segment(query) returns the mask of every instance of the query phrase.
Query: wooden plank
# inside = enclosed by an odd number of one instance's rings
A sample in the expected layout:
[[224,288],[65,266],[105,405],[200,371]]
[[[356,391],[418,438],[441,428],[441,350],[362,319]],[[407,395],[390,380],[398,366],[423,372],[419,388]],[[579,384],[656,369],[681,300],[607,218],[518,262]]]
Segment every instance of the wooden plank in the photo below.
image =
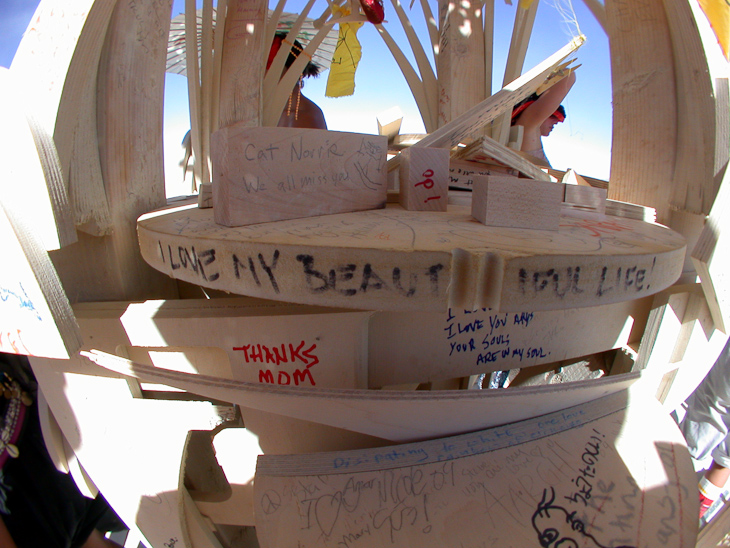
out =
[[382,136],[299,128],[250,128],[244,121],[218,130],[212,137],[212,155],[214,170],[213,201],[216,222],[228,226],[235,226],[385,207],[387,184],[385,165],[387,153],[387,138]]
[[400,171],[400,187],[399,202],[406,210],[421,211],[446,211],[447,207],[448,193],[449,152],[447,149],[412,147],[401,152]]
[[730,270],[729,257],[725,251],[730,232],[730,171],[726,169],[723,182],[716,199],[695,246],[691,252],[692,261],[699,276],[714,321],[718,329],[726,333],[730,322]]
[[[537,11],[539,0],[519,3],[516,8],[512,35],[503,78],[503,87],[521,75]],[[495,120],[492,134],[496,142],[503,145],[508,145],[511,117],[511,111],[506,111]]]
[[469,310],[450,309],[441,313],[378,312],[370,318],[368,333],[369,386],[373,388],[412,382],[424,382],[511,369],[524,368],[602,352],[638,342],[645,323],[651,301],[649,297],[622,303],[566,310],[510,313],[497,313],[489,309]]
[[81,336],[72,311],[60,281],[46,252],[36,236],[34,230],[23,213],[18,215],[0,199],[0,232],[3,244],[3,267],[0,271],[0,351],[15,354],[32,355],[62,359],[74,354],[81,347]]
[[472,216],[485,225],[516,228],[557,231],[559,227],[561,206],[564,194],[564,188],[561,184],[543,181],[536,181],[507,176],[490,176],[483,178],[476,178],[473,190],[472,209]]
[[27,100],[23,91],[22,80],[7,69],[0,67],[0,115],[3,121],[3,130],[0,136],[0,162],[3,166],[3,198],[5,203],[12,206],[16,215],[22,215],[29,223],[32,219],[38,243],[46,250],[54,250],[77,241],[73,219],[61,173],[61,167],[53,140],[33,119],[33,114],[25,107]]
[[436,63],[438,78],[438,125],[441,126],[457,118],[487,98],[492,90],[485,90],[485,50],[482,15],[483,0],[472,2],[469,9],[457,9],[454,3],[448,0],[439,0],[439,49]]
[[71,301],[130,299],[173,297],[177,292],[176,286],[149,268],[140,257],[135,226],[136,220],[140,215],[166,203],[165,192],[162,141],[162,128],[164,87],[161,83],[165,65],[171,1],[137,0],[131,3],[117,3],[110,21],[100,62],[97,84],[97,111],[99,156],[114,231],[106,237],[96,237],[81,233],[77,244],[53,253],[52,258]]
[[[136,363],[94,350],[80,354],[106,369],[144,381],[164,384],[214,399],[344,429],[398,442],[413,441],[463,433],[534,417],[590,401],[628,389],[641,377],[638,373],[586,381],[577,381],[568,385],[553,385],[502,390],[388,391],[263,385],[196,374],[178,372]],[[637,389],[643,391],[639,382]]]
[[229,0],[225,19],[225,36],[222,49],[219,114],[219,127],[225,127],[240,121],[251,127],[260,125],[263,109],[261,97],[265,64],[264,54],[267,50],[264,41],[267,3],[262,0]]
[[[140,250],[151,266],[173,277],[207,287],[250,296],[310,304],[374,310],[420,310],[443,311],[448,307],[472,309],[490,306],[499,312],[572,308],[629,300],[652,294],[673,283],[681,271],[685,250],[684,238],[664,227],[629,219],[598,218],[592,213],[567,211],[562,214],[559,231],[549,233],[484,226],[471,218],[469,206],[451,205],[446,212],[410,212],[390,203],[384,209],[252,225],[245,230],[225,228],[215,223],[211,212],[183,206],[143,216],[139,221]],[[259,269],[259,254],[268,269]],[[254,260],[254,270],[248,269],[248,259]]]
[[55,140],[60,163],[64,192],[68,192],[76,224],[96,235],[109,232],[109,220],[101,174],[98,169],[99,155],[95,124],[96,78],[102,46],[115,2],[111,0],[83,0],[72,5],[58,0],[44,0],[39,6],[14,57],[11,70],[23,82],[25,103],[34,105],[34,115],[43,134]]
[[508,147],[503,145],[487,136],[484,136],[463,148],[458,149],[454,156],[459,159],[477,162],[487,162],[503,164],[525,175],[530,178],[542,181],[550,181],[550,177],[545,170],[536,165],[516,151]]
[[657,221],[666,224],[669,220],[671,187],[667,182],[672,180],[677,149],[677,100],[671,38],[662,0],[649,0],[645,2],[609,2],[605,4],[606,19],[611,57],[611,70],[613,85],[613,120],[611,176],[608,198],[657,208]]
[[257,534],[262,548],[296,544],[303,548],[336,546],[344,539],[360,540],[368,546],[384,545],[442,547],[446,538],[455,545],[478,545],[486,540],[500,546],[535,546],[553,541],[563,545],[638,546],[646,538],[661,538],[663,547],[693,546],[697,533],[698,500],[684,495],[693,491],[696,481],[688,451],[676,426],[656,402],[631,400],[625,393],[540,418],[461,436],[371,450],[291,456],[261,456],[258,460],[255,484]]
[[671,185],[671,204],[675,207],[695,214],[708,214],[718,191],[716,183],[717,166],[715,162],[716,144],[716,108],[721,106],[716,104],[713,87],[713,80],[705,49],[716,46],[716,40],[704,46],[695,17],[706,17],[699,9],[693,10],[689,2],[677,0],[663,0],[672,46],[677,97],[682,97],[677,103],[677,154],[674,166],[674,175]]
[[583,43],[584,38],[577,38],[572,41],[547,59],[490,97],[466,111],[427,136],[414,146],[451,148],[457,146],[461,140],[474,134],[502,113],[512,108],[512,106],[532,93],[544,82],[550,72]]

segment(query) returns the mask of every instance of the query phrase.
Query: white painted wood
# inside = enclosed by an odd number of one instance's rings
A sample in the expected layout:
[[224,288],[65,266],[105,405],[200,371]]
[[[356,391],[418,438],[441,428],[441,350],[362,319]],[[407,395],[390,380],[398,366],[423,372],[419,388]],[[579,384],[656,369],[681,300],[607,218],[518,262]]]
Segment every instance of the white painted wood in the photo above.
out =
[[[567,384],[497,390],[388,391],[284,386],[270,386],[173,371],[136,363],[95,350],[81,354],[107,369],[148,382],[161,383],[219,400],[399,442],[429,439],[440,436],[457,434],[530,418],[589,401],[624,390],[635,384],[641,375],[637,373]],[[636,388],[642,390],[640,382]]]
[[385,165],[387,153],[387,138],[383,136],[298,128],[250,128],[243,122],[220,129],[212,136],[213,182],[213,209],[216,222],[228,226],[238,226],[384,207],[386,198],[387,182]]
[[557,183],[497,175],[475,178],[473,193],[471,215],[480,222],[488,226],[558,231],[561,211],[564,193],[564,185]]
[[[206,287],[275,300],[374,310],[446,310],[447,306],[469,309],[488,307],[503,311],[547,310],[604,304],[639,298],[659,291],[674,282],[681,271],[686,244],[681,236],[661,226],[627,219],[607,218],[586,212],[563,212],[557,233],[484,226],[471,218],[469,206],[449,206],[447,212],[410,212],[390,203],[385,209],[252,225],[245,230],[225,228],[213,222],[211,211],[184,206],[145,215],[139,221],[140,250],[151,266],[171,276]],[[259,254],[269,269],[259,268]],[[255,269],[248,268],[250,258]]]
[[448,199],[449,165],[449,153],[448,149],[412,147],[401,152],[400,171],[400,187],[399,202],[405,209],[413,211],[446,211]]
[[529,421],[455,437],[371,450],[291,456],[261,456],[258,461],[255,487],[258,540],[263,548],[297,544],[303,548],[339,546],[343,539],[366,546],[406,546],[443,547],[445,541],[468,547],[486,541],[501,546],[535,546],[555,540],[558,544],[580,546],[638,546],[646,538],[659,538],[663,547],[693,546],[697,533],[698,500],[684,493],[694,493],[696,479],[688,452],[678,428],[656,402],[634,400],[626,393],[619,394]]

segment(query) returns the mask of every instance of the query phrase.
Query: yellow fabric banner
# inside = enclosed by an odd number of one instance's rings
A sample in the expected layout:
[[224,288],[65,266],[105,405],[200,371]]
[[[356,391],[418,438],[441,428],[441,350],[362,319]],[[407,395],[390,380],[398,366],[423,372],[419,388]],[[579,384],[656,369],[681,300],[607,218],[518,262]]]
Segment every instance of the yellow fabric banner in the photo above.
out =
[[730,61],[730,3],[726,0],[699,0],[699,3],[710,23],[717,37],[725,57]]
[[[338,42],[332,59],[325,93],[326,97],[340,97],[353,95],[355,86],[355,72],[362,55],[361,46],[355,34],[364,23],[346,23],[340,24]],[[343,15],[349,14],[349,10],[333,6],[333,12]]]

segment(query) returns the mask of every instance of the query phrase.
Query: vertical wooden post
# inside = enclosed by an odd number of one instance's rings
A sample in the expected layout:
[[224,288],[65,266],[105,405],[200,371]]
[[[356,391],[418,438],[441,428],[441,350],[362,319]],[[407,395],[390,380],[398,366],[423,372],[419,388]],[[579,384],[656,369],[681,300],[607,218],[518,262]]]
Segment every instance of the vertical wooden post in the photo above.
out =
[[267,6],[265,0],[229,0],[225,24],[225,31],[222,54],[220,93],[219,127],[224,127],[244,120],[249,126],[259,126],[262,114],[261,96],[264,70],[264,41]]
[[486,98],[485,82],[484,41],[482,14],[482,1],[471,2],[468,8],[454,0],[439,0],[440,45],[437,63],[439,106],[439,126],[449,122]]
[[611,177],[608,198],[657,208],[657,222],[667,223],[670,212],[671,181],[673,177],[676,153],[677,117],[677,102],[671,40],[662,0],[647,0],[641,3],[622,0],[606,1],[606,18],[610,49],[613,86],[613,127]]

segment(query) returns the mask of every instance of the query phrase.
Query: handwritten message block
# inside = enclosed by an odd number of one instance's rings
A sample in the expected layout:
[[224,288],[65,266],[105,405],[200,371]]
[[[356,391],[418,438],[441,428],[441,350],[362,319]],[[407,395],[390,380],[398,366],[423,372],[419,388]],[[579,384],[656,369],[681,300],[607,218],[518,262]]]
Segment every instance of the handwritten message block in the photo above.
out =
[[650,297],[606,305],[563,310],[508,313],[485,309],[471,311],[450,309],[445,313],[377,312],[369,322],[369,383],[370,387],[448,379],[515,368],[523,368],[597,353],[624,346],[631,340],[632,328],[649,315]]
[[449,161],[450,153],[448,149],[428,148],[412,148],[404,150],[401,154],[400,169],[400,185],[399,202],[406,210],[427,211],[446,211],[448,200]]
[[242,228],[226,228],[214,222],[211,210],[188,206],[147,214],[137,221],[141,255],[151,266],[175,278],[234,293],[291,302],[373,310],[416,310],[445,311],[448,307],[468,309],[485,308],[515,312],[573,308],[612,303],[640,298],[660,291],[676,280],[684,262],[685,241],[679,234],[659,225],[608,216],[597,218],[582,212],[562,212],[558,231],[487,227],[471,218],[468,206],[451,205],[446,212],[410,212],[393,203],[384,209],[258,224]]
[[251,127],[243,122],[217,130],[211,137],[211,154],[213,170],[213,198],[215,221],[226,226],[239,226],[274,221],[380,208],[385,206],[387,191],[387,175],[386,166],[387,138],[383,136],[293,128]]
[[558,230],[564,190],[563,184],[504,176],[488,176],[486,177],[475,177],[472,202],[472,216],[485,225],[494,226],[548,230]]
[[654,400],[626,408],[627,393],[619,394],[523,422],[451,438],[369,450],[284,456],[259,456],[255,484],[255,504],[257,535],[262,548],[293,546],[304,548],[397,546],[444,547],[567,546],[633,548],[648,546],[678,547],[695,545],[697,502],[692,464],[676,426]]

